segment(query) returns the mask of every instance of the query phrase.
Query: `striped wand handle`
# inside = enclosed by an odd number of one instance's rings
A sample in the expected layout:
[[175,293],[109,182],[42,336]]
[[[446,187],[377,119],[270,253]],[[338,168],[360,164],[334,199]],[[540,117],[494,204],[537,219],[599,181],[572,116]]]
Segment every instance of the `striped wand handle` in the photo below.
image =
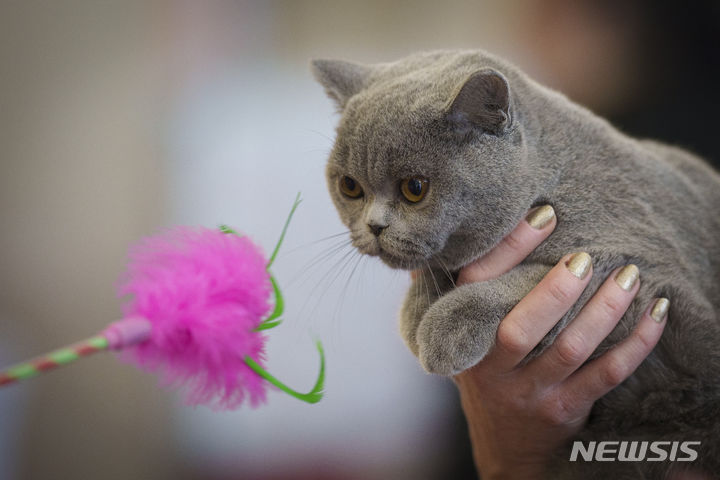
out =
[[73,362],[83,357],[88,356],[100,351],[111,349],[116,350],[143,342],[149,338],[151,331],[151,323],[145,319],[136,317],[131,317],[112,323],[99,334],[80,342],[54,351],[29,361],[18,364],[0,372],[0,387],[22,380],[33,377],[39,374]]
[[33,377],[43,372],[71,363],[80,358],[107,349],[109,345],[108,339],[102,335],[98,335],[85,340],[70,346],[62,348],[34,359],[11,367],[4,371],[0,372],[0,386],[12,383],[21,380]]

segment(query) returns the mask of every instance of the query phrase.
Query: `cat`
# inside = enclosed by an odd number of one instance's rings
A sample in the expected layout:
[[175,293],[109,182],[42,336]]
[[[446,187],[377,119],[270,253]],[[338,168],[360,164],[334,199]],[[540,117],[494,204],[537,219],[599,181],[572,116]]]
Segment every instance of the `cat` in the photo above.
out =
[[[313,60],[312,71],[341,113],[335,141],[326,168],[327,187],[343,223],[349,228],[353,246],[364,254],[376,256],[393,269],[421,270],[409,289],[400,314],[400,332],[405,342],[428,372],[451,376],[476,364],[492,348],[499,322],[566,253],[584,251],[592,255],[594,275],[580,299],[532,353],[539,354],[572,319],[614,269],[632,263],[640,268],[641,288],[622,320],[590,358],[596,357],[627,336],[653,299],[663,296],[671,300],[667,326],[656,348],[631,377],[595,403],[588,424],[577,440],[636,440],[701,441],[695,466],[714,473],[720,472],[720,175],[705,162],[687,151],[652,141],[629,138],[593,113],[534,81],[510,63],[482,51],[439,51],[415,54],[395,62],[367,65],[335,60]],[[496,246],[523,218],[530,207],[549,204],[555,209],[558,224],[552,235],[514,269],[495,280],[454,287],[458,271]],[[559,452],[547,478],[664,478],[673,462],[569,462],[568,451]]]

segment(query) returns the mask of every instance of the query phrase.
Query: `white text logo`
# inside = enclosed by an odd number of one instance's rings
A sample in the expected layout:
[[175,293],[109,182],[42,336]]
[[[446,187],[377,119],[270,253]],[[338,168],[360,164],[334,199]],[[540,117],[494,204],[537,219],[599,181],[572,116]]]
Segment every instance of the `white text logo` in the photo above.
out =
[[699,446],[701,441],[655,441],[651,442],[645,441],[591,441],[586,443],[579,441],[574,441],[570,457],[570,461],[595,461],[603,462],[624,461],[669,461],[688,462],[695,461],[698,457],[697,450],[692,446]]

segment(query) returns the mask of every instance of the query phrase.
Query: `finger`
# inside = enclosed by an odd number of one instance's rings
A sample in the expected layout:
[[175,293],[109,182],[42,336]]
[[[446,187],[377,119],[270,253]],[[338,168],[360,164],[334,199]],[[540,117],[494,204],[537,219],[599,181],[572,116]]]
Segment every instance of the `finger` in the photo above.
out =
[[565,256],[511,311],[501,322],[498,328],[495,346],[486,358],[500,369],[508,371],[516,367],[571,307],[577,300],[591,278],[592,264],[590,256],[585,251]]
[[525,219],[497,245],[482,257],[461,270],[458,279],[458,285],[468,283],[485,281],[497,277],[510,270],[524,259],[543,241],[551,234],[555,227],[557,222],[553,208],[549,205],[545,205],[530,210]]
[[524,367],[524,374],[541,381],[544,386],[558,383],[567,378],[585,362],[596,348],[615,327],[631,303],[639,288],[639,270],[634,264],[615,270],[570,324],[565,328],[545,352]]
[[613,348],[584,366],[570,376],[561,386],[565,392],[565,397],[570,400],[566,403],[572,403],[583,408],[589,408],[595,401],[620,384],[632,374],[657,344],[665,327],[670,302],[664,298],[659,298],[646,311],[631,334]]

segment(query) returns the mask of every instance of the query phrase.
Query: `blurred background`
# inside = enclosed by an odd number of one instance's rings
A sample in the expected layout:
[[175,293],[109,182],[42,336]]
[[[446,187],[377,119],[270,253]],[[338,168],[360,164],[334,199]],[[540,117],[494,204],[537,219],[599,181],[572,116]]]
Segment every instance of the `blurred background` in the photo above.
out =
[[268,354],[270,370],[301,390],[312,385],[318,364],[311,338],[322,337],[329,357],[325,400],[311,407],[274,391],[266,407],[227,413],[183,406],[177,394],[156,387],[156,379],[105,355],[0,391],[0,479],[417,479],[474,478],[465,426],[451,382],[424,374],[396,332],[396,315],[409,278],[370,259],[360,259],[329,236],[343,231],[325,189],[323,170],[338,116],[308,71],[309,58],[334,57],[365,62],[389,61],[418,50],[442,48],[482,48],[510,58],[532,76],[607,117],[625,131],[685,146],[716,162],[720,158],[716,130],[720,71],[718,2],[616,1],[545,0],[423,1],[190,1],[4,1],[0,4],[0,365],[5,365],[92,334],[121,313],[113,289],[129,244],[167,224],[228,224],[250,233],[267,251],[272,248],[297,191],[304,199],[275,268],[287,298],[286,323],[272,333]]

